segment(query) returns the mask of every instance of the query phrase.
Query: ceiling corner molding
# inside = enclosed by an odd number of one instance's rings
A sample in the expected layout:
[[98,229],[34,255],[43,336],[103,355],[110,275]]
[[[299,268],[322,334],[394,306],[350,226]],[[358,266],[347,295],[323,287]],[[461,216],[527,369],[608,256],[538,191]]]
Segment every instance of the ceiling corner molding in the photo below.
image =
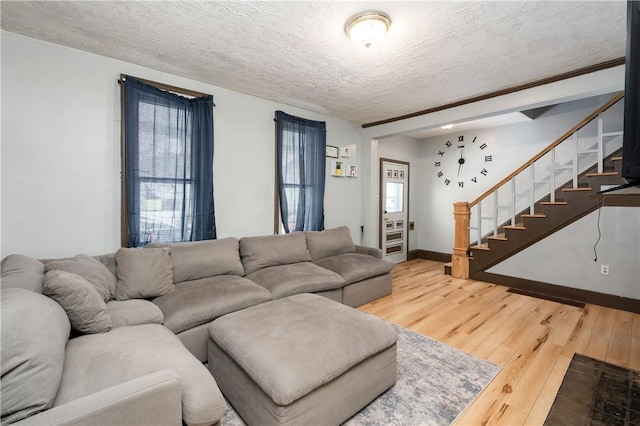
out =
[[369,123],[362,124],[362,128],[367,128],[390,123],[420,116],[476,102],[508,94],[536,87],[579,76],[611,68],[625,64],[625,58],[621,57],[571,71],[531,82],[484,94],[447,104],[387,119]]

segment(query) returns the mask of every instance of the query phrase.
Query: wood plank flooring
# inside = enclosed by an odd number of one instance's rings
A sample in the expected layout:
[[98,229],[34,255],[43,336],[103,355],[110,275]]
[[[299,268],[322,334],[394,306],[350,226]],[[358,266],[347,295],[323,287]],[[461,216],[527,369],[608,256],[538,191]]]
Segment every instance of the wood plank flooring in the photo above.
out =
[[640,315],[590,304],[581,308],[507,292],[507,287],[471,280],[456,279],[443,273],[443,263],[418,259],[396,265],[393,272],[393,294],[360,307],[360,309],[450,345],[478,357],[500,365],[502,371],[457,421],[456,425],[540,425],[544,422],[574,353],[578,353],[624,367],[640,370]]

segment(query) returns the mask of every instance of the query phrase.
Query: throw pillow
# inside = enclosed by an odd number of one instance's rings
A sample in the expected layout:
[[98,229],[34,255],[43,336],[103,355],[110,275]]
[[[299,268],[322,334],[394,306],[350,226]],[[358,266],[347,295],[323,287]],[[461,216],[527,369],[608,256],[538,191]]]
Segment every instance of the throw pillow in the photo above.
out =
[[168,248],[151,248],[147,249],[129,248],[120,248],[116,253],[117,275],[116,300],[125,300],[139,298],[148,298],[160,296],[168,293],[175,288],[173,281],[171,261]]
[[105,332],[111,330],[111,318],[105,302],[94,286],[81,276],[61,270],[53,270],[45,274],[43,293],[59,303],[67,314],[73,328],[80,332],[89,334]]
[[2,395],[1,402],[2,424],[13,423],[51,407],[56,396],[61,380],[65,358],[65,350],[70,330],[69,320],[63,309],[54,301],[37,292],[16,288],[7,288],[0,293],[1,355],[1,377]]
[[0,284],[3,289],[10,288],[21,288],[41,293],[42,289],[44,274],[44,265],[38,260],[24,255],[16,254],[12,254],[2,259],[0,266],[1,272]]
[[68,259],[48,261],[45,265],[45,272],[56,270],[60,270],[76,274],[82,277],[92,284],[98,291],[105,302],[109,301],[115,292],[116,284],[116,277],[109,271],[107,267],[91,256],[82,254]]
[[344,226],[336,228],[322,231],[305,231],[306,243],[311,257],[311,261],[313,262],[326,257],[347,253],[351,253],[355,252],[355,246],[352,240],[348,227]]

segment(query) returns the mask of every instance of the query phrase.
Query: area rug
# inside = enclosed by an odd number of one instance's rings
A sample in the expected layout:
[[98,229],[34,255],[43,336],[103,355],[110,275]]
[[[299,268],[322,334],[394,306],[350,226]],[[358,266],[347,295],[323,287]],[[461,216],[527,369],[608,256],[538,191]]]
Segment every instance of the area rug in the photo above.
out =
[[[450,425],[494,378],[501,369],[500,367],[402,327],[392,324],[398,333],[397,353],[398,371],[397,381],[395,385],[346,422],[347,426],[374,425]],[[221,421],[222,426],[243,426],[244,422],[228,403],[228,409]]]
[[544,424],[549,425],[640,425],[640,372],[624,368],[575,353]]

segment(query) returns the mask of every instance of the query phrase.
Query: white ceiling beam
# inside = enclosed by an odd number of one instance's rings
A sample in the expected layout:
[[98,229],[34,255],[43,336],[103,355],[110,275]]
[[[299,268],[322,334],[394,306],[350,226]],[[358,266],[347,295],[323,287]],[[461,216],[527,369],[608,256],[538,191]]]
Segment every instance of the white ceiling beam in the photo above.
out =
[[515,92],[427,114],[363,129],[364,140],[378,139],[405,133],[411,131],[435,128],[445,125],[469,121],[507,113],[546,106],[624,90],[624,64],[615,67]]

